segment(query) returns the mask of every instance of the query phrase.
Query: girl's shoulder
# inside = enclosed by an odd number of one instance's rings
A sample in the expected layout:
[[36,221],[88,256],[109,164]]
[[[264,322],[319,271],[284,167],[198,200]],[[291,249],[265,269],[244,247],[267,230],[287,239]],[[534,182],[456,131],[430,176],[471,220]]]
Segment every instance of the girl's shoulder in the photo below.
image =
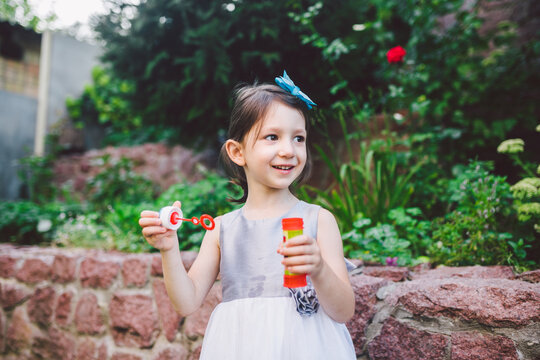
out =
[[232,222],[241,215],[241,210],[242,208],[241,207],[237,209],[224,214],[220,216],[220,222],[223,224],[229,224]]

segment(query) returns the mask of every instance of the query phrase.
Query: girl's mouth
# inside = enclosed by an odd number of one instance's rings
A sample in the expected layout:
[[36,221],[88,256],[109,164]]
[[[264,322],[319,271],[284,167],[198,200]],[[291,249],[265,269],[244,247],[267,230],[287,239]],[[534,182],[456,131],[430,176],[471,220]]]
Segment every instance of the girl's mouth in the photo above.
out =
[[287,171],[288,171],[294,168],[294,166],[292,165],[272,165],[272,167],[278,170]]

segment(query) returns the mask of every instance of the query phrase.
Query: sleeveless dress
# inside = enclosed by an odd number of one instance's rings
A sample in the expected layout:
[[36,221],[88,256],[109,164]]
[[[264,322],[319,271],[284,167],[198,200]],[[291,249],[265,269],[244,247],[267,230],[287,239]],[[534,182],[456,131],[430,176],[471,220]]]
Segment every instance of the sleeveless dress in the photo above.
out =
[[354,347],[349,333],[344,324],[338,323],[331,319],[320,305],[315,315],[303,316],[297,311],[295,301],[291,296],[289,289],[283,287],[283,277],[284,267],[281,263],[282,256],[276,252],[282,240],[281,219],[285,217],[302,217],[304,221],[304,233],[316,238],[317,234],[317,224],[320,207],[301,201],[280,217],[257,220],[249,220],[244,217],[242,208],[222,216],[219,242],[221,252],[220,269],[223,298],[222,302],[214,309],[206,329],[200,359],[207,360],[221,359],[226,360],[301,360],[356,359]]

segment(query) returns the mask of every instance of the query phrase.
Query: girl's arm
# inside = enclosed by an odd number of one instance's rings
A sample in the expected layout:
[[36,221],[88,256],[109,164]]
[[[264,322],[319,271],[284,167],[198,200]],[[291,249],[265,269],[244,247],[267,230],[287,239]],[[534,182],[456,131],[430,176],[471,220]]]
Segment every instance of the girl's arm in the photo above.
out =
[[[143,235],[149,244],[160,250],[161,254],[164,280],[169,297],[176,311],[184,316],[193,312],[199,308],[215,280],[219,271],[220,253],[219,244],[220,217],[215,219],[215,229],[207,231],[203,239],[199,253],[188,274],[185,269],[180,254],[178,240],[176,231],[163,228],[157,212],[144,210],[141,214],[139,223],[143,229]],[[180,202],[175,202],[174,206],[180,207]]]
[[318,223],[318,235],[316,240],[306,235],[301,235],[289,240],[279,251],[284,255],[289,256],[283,260],[289,271],[296,273],[307,273],[310,277],[315,288],[319,302],[329,316],[336,321],[344,323],[350,319],[354,313],[355,302],[354,293],[350,284],[346,267],[344,260],[341,236],[334,216],[328,210],[320,209]]
[[207,231],[204,237],[197,257],[187,273],[181,259],[178,243],[171,250],[161,251],[164,281],[170,299],[177,312],[184,316],[191,314],[199,308],[214,283],[219,271],[220,256],[219,243],[220,218],[215,219],[216,226],[213,230]]

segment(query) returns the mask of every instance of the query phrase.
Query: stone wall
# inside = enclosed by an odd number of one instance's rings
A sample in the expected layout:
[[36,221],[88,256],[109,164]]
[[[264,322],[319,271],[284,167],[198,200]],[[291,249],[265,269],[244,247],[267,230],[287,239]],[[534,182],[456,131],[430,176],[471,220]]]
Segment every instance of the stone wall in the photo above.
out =
[[[176,314],[168,300],[162,276],[161,259],[158,254],[128,254],[90,250],[22,247],[0,244],[0,359],[92,359],[131,360],[154,359],[197,359],[206,323],[212,310],[221,299],[220,281],[215,284],[201,309],[184,318]],[[410,270],[396,267],[360,267],[351,273],[351,279],[356,295],[356,315],[348,324],[359,359],[525,359],[540,359],[540,270],[516,276],[509,267],[477,267]],[[182,253],[184,261],[189,268],[196,253]]]

